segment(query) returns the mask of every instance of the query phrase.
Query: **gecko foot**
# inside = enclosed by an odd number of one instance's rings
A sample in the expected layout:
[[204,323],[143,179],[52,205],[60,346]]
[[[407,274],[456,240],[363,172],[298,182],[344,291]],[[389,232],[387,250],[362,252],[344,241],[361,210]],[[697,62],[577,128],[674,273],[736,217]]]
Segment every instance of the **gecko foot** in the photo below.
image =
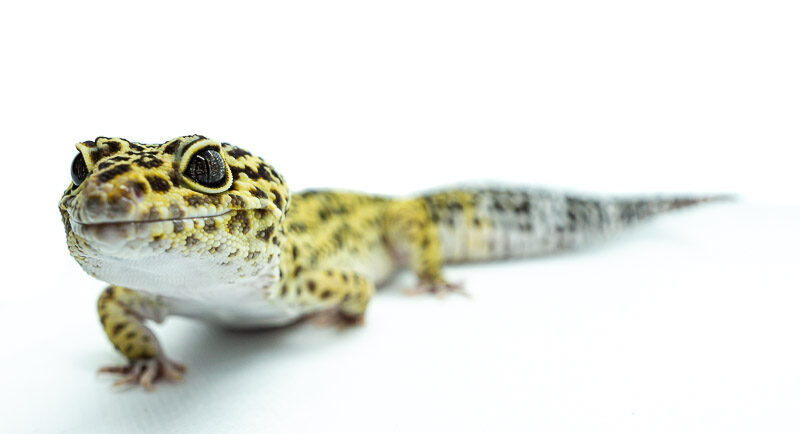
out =
[[115,366],[103,367],[98,370],[98,373],[109,373],[122,375],[123,376],[113,383],[115,387],[123,384],[134,385],[139,384],[148,390],[154,390],[153,382],[163,378],[169,381],[180,381],[183,373],[187,370],[186,366],[179,363],[173,362],[163,357],[155,358],[131,360],[127,366]]
[[420,281],[416,287],[409,289],[404,292],[407,295],[418,295],[426,293],[430,293],[435,295],[440,298],[444,298],[447,294],[456,293],[466,297],[470,297],[469,293],[465,291],[462,283],[451,283],[444,281],[438,282]]

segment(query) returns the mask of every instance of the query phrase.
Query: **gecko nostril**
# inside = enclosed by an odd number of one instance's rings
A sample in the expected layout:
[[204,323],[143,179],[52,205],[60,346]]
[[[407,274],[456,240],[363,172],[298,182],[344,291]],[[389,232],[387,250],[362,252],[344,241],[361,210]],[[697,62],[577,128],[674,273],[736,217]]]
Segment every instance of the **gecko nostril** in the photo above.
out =
[[139,182],[133,182],[128,183],[131,198],[138,202],[143,198],[144,194],[144,189],[143,185]]

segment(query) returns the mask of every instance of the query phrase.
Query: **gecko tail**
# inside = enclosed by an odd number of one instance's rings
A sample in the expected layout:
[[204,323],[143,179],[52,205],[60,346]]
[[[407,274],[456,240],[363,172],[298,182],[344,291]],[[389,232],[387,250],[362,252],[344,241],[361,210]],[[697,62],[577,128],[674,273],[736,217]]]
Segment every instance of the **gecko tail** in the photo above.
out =
[[545,255],[576,248],[612,237],[630,227],[660,214],[708,203],[736,200],[732,195],[621,197],[597,197],[532,189],[506,188],[450,189],[422,196],[440,238],[442,258],[448,263],[497,260]]
[[707,203],[722,202],[729,202],[737,200],[734,195],[722,194],[716,195],[692,196],[675,196],[661,197],[657,196],[638,198],[627,198],[611,199],[607,200],[609,206],[618,208],[619,218],[624,223],[632,223],[643,220],[668,212],[688,208]]

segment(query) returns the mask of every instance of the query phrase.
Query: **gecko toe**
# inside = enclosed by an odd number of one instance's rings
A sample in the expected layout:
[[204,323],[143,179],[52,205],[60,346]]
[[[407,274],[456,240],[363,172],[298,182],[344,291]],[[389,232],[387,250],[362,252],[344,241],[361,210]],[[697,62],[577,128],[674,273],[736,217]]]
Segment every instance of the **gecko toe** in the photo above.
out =
[[163,357],[153,358],[132,360],[127,366],[115,366],[103,367],[98,370],[98,373],[108,373],[121,375],[122,376],[113,383],[114,386],[129,385],[140,385],[150,391],[154,390],[154,384],[162,379],[173,382],[182,381],[182,375],[187,369],[185,365],[171,361]]
[[446,295],[455,293],[470,298],[470,294],[465,290],[462,283],[452,283],[444,281],[438,282],[434,282],[420,281],[416,287],[409,289],[403,292],[407,295],[433,294],[440,298],[444,298]]

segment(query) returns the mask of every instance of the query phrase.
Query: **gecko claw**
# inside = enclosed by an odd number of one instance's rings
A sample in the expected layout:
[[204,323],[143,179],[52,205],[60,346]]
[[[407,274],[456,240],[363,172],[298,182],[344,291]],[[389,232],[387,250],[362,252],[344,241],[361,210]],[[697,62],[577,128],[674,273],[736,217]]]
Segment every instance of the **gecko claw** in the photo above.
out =
[[98,370],[98,373],[107,373],[123,375],[113,383],[114,386],[139,384],[149,391],[154,390],[153,383],[163,378],[169,381],[176,382],[182,380],[182,375],[187,369],[185,365],[161,357],[159,358],[139,359],[130,361],[128,365],[124,366],[113,366],[103,367]]

